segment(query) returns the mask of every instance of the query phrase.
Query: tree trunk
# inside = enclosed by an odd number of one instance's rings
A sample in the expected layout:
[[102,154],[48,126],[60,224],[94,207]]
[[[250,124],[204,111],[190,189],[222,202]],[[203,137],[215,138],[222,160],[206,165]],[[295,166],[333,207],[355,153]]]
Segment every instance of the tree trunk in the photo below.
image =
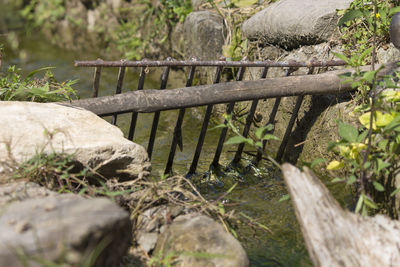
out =
[[400,222],[392,220],[385,216],[379,215],[372,217],[364,217],[343,209],[319,179],[307,167],[303,172],[289,164],[282,164],[282,170],[294,207],[310,256],[314,266],[360,266],[367,267],[400,266]]

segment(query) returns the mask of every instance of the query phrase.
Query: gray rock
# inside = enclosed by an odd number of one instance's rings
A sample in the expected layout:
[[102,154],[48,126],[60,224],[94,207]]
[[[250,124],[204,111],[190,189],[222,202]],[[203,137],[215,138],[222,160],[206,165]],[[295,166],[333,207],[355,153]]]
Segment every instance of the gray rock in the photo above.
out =
[[246,253],[238,241],[231,235],[226,232],[222,226],[210,218],[203,215],[185,215],[177,217],[174,221],[160,236],[155,249],[154,254],[161,253],[166,256],[169,253],[174,253],[177,257],[176,266],[194,267],[211,266],[217,267],[232,266],[249,266],[249,262]]
[[203,0],[191,0],[193,10],[196,11],[200,10],[200,6],[206,2]]
[[281,0],[272,4],[243,23],[242,29],[245,36],[250,39],[259,39],[265,44],[279,45],[287,49],[291,49],[296,48],[302,45],[312,45],[329,40],[336,27],[338,18],[336,14],[336,9],[346,9],[353,0],[305,0],[301,1],[295,0]]
[[22,181],[18,182],[14,182],[6,184],[0,186],[0,207],[5,205],[5,204],[13,202],[22,201],[33,198],[42,198],[56,195],[56,193],[47,189],[47,188],[41,186],[35,183],[29,182]]
[[0,166],[15,163],[20,163],[31,158],[40,150],[44,153],[61,152],[73,154],[76,160],[85,166],[89,166],[105,177],[116,177],[130,179],[149,174],[150,164],[147,153],[143,147],[124,138],[121,130],[88,111],[76,108],[72,108],[53,103],[7,102],[0,102],[0,121],[7,126],[0,129]]
[[155,248],[158,237],[160,233],[162,233],[165,228],[165,225],[169,222],[166,222],[166,218],[168,217],[172,220],[179,215],[186,212],[183,207],[179,206],[175,206],[161,205],[146,210],[139,215],[136,222],[135,227],[135,240],[141,249],[149,253]]
[[400,13],[395,13],[397,14],[394,14],[391,20],[389,31],[391,41],[396,48],[400,49]]
[[384,64],[385,63],[393,62],[398,61],[400,60],[400,51],[391,43],[392,44],[388,44],[387,48],[385,49],[381,47],[377,50],[377,57],[379,62]]
[[[28,266],[40,266],[37,260],[60,261],[77,267],[86,258],[91,258],[95,266],[115,266],[127,251],[131,241],[131,225],[128,213],[106,198],[86,199],[79,196],[69,195],[57,195],[11,203],[0,207],[0,261],[2,266],[23,266],[21,258],[27,260]],[[18,258],[18,254],[23,256]]]
[[223,18],[211,11],[197,11],[189,14],[185,20],[184,25],[185,54],[186,58],[197,57],[202,60],[214,60],[219,59],[222,55],[222,48],[224,44],[225,36],[225,28]]

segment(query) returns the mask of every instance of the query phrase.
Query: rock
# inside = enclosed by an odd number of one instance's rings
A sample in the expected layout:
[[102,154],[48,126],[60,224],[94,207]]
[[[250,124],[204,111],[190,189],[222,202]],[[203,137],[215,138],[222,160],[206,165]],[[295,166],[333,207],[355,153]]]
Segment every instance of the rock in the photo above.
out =
[[388,46],[386,49],[382,48],[382,47],[377,50],[377,57],[379,62],[384,64],[387,63],[398,61],[400,61],[400,51],[391,43],[392,44],[388,44]]
[[150,165],[147,153],[143,147],[124,138],[121,130],[88,111],[82,109],[66,107],[59,104],[51,103],[11,102],[0,102],[0,119],[5,126],[0,131],[0,165],[21,163],[33,157],[39,151],[44,153],[61,152],[73,154],[78,162],[95,170],[106,178],[117,177],[124,179],[130,179],[149,174]]
[[[35,198],[0,206],[0,261],[2,266],[23,266],[21,258],[27,260],[28,266],[40,266],[39,260],[46,260],[52,262],[60,261],[73,266],[78,266],[91,257],[95,266],[115,266],[127,251],[131,242],[131,225],[128,213],[106,198],[87,199],[70,193],[64,195],[55,195],[39,198]],[[93,257],[96,253],[100,255]]]
[[400,49],[400,13],[395,13],[397,14],[394,14],[391,20],[389,31],[391,41],[396,48]]
[[14,182],[6,184],[0,186],[0,207],[5,205],[5,204],[18,201],[22,201],[33,198],[42,198],[56,195],[56,193],[46,188],[34,183],[30,182],[21,181],[19,182]]
[[225,39],[225,28],[223,18],[211,11],[197,11],[189,14],[185,20],[184,25],[185,54],[186,58],[197,57],[202,60],[214,60],[219,59],[222,55],[222,49]]
[[193,10],[196,11],[200,10],[200,6],[206,2],[203,0],[191,0]]
[[326,0],[306,0],[302,1],[294,0],[282,0],[272,4],[265,9],[256,14],[243,23],[242,29],[245,36],[250,39],[259,39],[265,44],[269,44],[278,45],[287,49],[291,49],[296,48],[302,45],[311,45],[326,41],[328,41],[336,28],[338,17],[336,14],[336,9],[346,9],[353,0],[338,0],[334,1]]
[[172,220],[179,215],[189,212],[187,210],[185,211],[183,207],[179,206],[175,206],[161,205],[146,210],[139,215],[136,222],[135,229],[135,236],[136,242],[140,248],[149,253],[155,248],[159,234],[165,230],[165,226],[168,222],[165,221],[168,216],[170,220]]
[[[203,215],[194,214],[190,215],[185,215],[177,217],[174,221],[159,237],[154,253],[155,255],[173,253],[177,256],[176,266],[197,266],[195,267],[208,266],[220,267],[227,266],[249,266],[249,262],[246,253],[238,241],[231,235],[226,232],[222,226],[210,218]],[[201,255],[196,257],[196,253]]]

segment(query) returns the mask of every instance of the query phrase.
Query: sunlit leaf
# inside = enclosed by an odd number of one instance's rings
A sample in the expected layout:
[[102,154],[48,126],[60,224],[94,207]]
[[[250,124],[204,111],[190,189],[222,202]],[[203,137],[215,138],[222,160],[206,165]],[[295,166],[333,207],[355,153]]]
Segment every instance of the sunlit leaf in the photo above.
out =
[[349,142],[356,142],[357,140],[358,134],[358,130],[353,126],[349,124],[345,123],[339,123],[339,131],[338,129],[339,136]]
[[231,0],[231,1],[235,6],[240,8],[245,7],[251,6],[257,4],[258,2],[258,0]]
[[267,134],[263,136],[262,140],[280,140],[279,138],[274,135],[270,134]]
[[336,160],[331,161],[327,166],[326,169],[329,170],[338,170],[344,167],[344,162],[340,162]]
[[363,17],[363,13],[358,9],[354,9],[356,10],[350,10],[346,12],[343,16],[338,22],[338,26],[342,26],[345,23],[349,21],[353,20],[357,18]]
[[311,163],[310,167],[313,168],[319,164],[326,162],[326,160],[322,158],[316,158],[318,159],[314,159]]
[[249,139],[250,138],[245,138],[241,136],[236,136],[232,137],[224,143],[227,145],[231,144],[235,144],[246,143],[252,144],[254,143],[253,140]]
[[364,200],[364,196],[365,195],[361,194],[357,202],[355,210],[356,213],[359,213],[363,205]]
[[[346,62],[347,64],[349,61],[349,60],[346,56],[346,55],[338,53],[333,52],[334,55],[338,58]],[[341,76],[345,75],[347,74],[341,74]]]
[[288,194],[284,195],[279,199],[279,203],[280,202],[286,201],[290,199],[290,195]]
[[373,183],[374,188],[378,191],[381,192],[385,191],[384,187],[379,183],[375,181]]

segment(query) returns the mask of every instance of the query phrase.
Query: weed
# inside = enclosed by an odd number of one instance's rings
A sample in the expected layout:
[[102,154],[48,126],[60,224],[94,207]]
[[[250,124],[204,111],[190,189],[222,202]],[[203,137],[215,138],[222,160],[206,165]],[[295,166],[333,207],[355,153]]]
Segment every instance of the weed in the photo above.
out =
[[[18,69],[14,66],[10,66],[7,71],[7,72],[0,76],[0,101],[22,101],[45,102],[53,102],[70,100],[77,97],[75,91],[71,86],[77,82],[75,81],[70,81],[59,83],[55,80],[54,76],[50,70],[51,67],[42,68],[34,71],[27,75],[27,77],[23,79],[20,73],[20,69]],[[47,71],[42,79],[34,79],[33,76],[37,73],[43,71]]]
[[[400,76],[396,73],[386,76],[380,74],[384,66],[375,69],[375,56],[376,48],[379,44],[379,37],[387,35],[387,26],[389,22],[389,16],[393,13],[393,9],[389,9],[389,1],[373,1],[369,5],[363,1],[355,1],[342,19],[343,23],[356,19],[364,23],[358,24],[359,32],[370,31],[368,40],[372,39],[371,47],[360,53],[355,51],[349,59],[344,55],[336,54],[339,58],[344,60],[355,69],[354,75],[346,78],[345,82],[351,82],[353,87],[358,89],[357,105],[352,112],[358,117],[359,125],[355,126],[339,121],[338,126],[339,140],[330,143],[328,149],[333,151],[338,158],[328,163],[327,168],[335,177],[338,169],[343,176],[333,178],[334,182],[343,182],[356,189],[358,199],[355,211],[365,215],[377,213],[384,213],[394,218],[399,217],[398,210],[395,206],[396,196],[400,191],[395,181],[400,169],[399,161],[400,137],[400,92],[393,90],[387,90],[387,88],[397,88],[396,81]],[[361,72],[360,67],[369,55],[373,66],[371,71]],[[363,38],[361,44],[367,39]]]
[[[392,0],[384,0],[376,2],[376,8],[377,10],[376,15],[373,11],[374,7],[373,2],[365,0],[354,0],[348,9],[338,11],[338,14],[342,16],[338,23],[340,27],[342,44],[346,55],[356,53],[360,54],[364,51],[372,47],[374,32],[377,38],[376,42],[377,48],[387,43],[389,39],[388,29],[392,15],[395,13],[400,11],[400,7],[395,7],[398,1]],[[365,58],[365,62],[370,62],[370,54]]]

